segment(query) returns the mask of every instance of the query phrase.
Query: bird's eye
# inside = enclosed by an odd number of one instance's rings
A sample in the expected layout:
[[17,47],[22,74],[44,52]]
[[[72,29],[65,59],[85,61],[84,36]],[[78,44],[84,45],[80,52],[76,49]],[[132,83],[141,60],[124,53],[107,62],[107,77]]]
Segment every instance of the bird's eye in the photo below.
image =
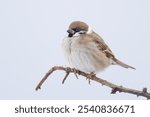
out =
[[76,32],[78,32],[82,31],[78,28],[72,29]]
[[76,31],[76,32],[80,32],[81,30],[77,28]]

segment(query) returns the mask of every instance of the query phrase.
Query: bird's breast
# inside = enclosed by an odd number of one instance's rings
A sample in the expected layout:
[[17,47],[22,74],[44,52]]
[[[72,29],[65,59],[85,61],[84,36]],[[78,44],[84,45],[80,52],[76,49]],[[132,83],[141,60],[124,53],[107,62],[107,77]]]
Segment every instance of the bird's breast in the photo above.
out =
[[79,38],[77,37],[75,38],[65,38],[63,42],[63,46],[65,55],[69,62],[71,66],[83,71],[86,72],[90,73],[91,72],[97,72],[104,69],[110,65],[109,62],[109,61],[102,52],[101,52],[97,49],[96,45],[95,45],[92,43],[81,43]]

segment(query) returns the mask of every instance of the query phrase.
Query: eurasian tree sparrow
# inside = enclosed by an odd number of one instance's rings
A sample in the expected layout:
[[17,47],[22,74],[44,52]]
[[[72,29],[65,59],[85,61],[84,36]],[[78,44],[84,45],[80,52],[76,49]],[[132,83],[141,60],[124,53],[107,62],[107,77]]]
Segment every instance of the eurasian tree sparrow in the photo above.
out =
[[69,62],[71,66],[87,73],[96,73],[103,70],[109,66],[112,65],[119,65],[125,68],[130,68],[135,69],[135,68],[124,63],[117,59],[111,50],[100,36],[91,29],[86,23],[79,21],[75,21],[71,23],[68,30],[67,29],[68,35],[68,37],[64,38],[62,45],[65,55]]

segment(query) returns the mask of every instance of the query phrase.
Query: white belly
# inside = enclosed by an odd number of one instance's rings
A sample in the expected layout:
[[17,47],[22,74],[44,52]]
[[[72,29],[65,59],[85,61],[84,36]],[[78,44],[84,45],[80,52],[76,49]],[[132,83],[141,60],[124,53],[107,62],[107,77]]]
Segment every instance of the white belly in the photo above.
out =
[[68,56],[69,61],[72,66],[85,72],[94,72],[98,71],[96,70],[96,66],[93,64],[97,61],[95,60],[94,59],[89,53],[82,50],[83,51],[79,50],[77,50],[72,52],[71,52],[70,56]]
[[103,70],[111,64],[109,59],[106,58],[104,54],[99,52],[98,55],[97,55],[96,51],[100,51],[98,50],[95,51],[92,47],[92,49],[88,48],[85,48],[87,47],[83,45],[79,46],[80,44],[78,42],[78,38],[75,38],[71,39],[65,38],[63,41],[63,47],[65,54],[65,55],[69,62],[71,66],[82,71],[89,73],[93,72],[96,73],[102,70]]

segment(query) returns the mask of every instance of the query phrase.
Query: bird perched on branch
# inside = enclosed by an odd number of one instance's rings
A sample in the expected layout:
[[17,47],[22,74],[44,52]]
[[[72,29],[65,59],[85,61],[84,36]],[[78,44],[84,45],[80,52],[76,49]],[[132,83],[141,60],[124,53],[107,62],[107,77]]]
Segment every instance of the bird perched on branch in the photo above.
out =
[[103,70],[109,66],[112,65],[118,65],[122,67],[127,68],[135,69],[135,68],[129,65],[128,65],[121,61],[117,59],[111,50],[101,37],[91,29],[92,28],[85,23],[81,21],[73,21],[69,26],[68,31],[67,29],[68,35],[65,39],[64,37],[63,41],[62,46],[66,57],[68,60],[71,66],[87,73],[94,73],[94,74]]

